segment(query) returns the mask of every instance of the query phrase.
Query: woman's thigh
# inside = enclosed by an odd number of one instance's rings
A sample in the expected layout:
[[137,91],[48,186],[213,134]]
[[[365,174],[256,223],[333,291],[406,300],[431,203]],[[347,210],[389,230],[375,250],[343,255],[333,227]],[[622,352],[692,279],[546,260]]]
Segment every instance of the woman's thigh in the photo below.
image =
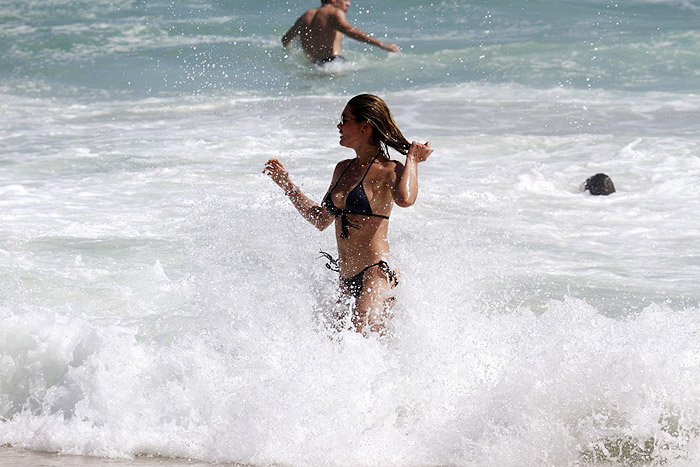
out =
[[358,319],[371,326],[377,323],[383,322],[387,317],[393,298],[392,288],[393,284],[385,271],[379,267],[374,267],[365,272],[362,290],[356,301],[354,309],[354,314],[357,321]]

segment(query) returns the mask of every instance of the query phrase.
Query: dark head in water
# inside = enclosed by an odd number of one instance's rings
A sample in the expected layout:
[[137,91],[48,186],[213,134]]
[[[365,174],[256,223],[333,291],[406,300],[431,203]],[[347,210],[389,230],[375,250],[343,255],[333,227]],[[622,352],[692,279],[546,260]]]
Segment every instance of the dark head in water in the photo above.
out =
[[609,176],[603,173],[599,173],[587,179],[584,184],[584,191],[587,190],[593,195],[608,195],[616,191],[613,183]]

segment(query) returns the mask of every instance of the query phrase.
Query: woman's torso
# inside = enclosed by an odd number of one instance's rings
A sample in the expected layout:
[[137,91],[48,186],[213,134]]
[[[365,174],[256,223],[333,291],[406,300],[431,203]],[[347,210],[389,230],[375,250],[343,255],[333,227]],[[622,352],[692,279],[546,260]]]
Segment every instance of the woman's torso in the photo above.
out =
[[352,277],[366,267],[388,257],[389,251],[387,236],[388,230],[388,221],[393,205],[391,178],[395,165],[394,161],[383,157],[375,159],[370,166],[358,167],[357,159],[340,162],[336,168],[337,177],[334,177],[331,188],[324,199],[324,205],[328,211],[336,216],[335,225],[341,277]]

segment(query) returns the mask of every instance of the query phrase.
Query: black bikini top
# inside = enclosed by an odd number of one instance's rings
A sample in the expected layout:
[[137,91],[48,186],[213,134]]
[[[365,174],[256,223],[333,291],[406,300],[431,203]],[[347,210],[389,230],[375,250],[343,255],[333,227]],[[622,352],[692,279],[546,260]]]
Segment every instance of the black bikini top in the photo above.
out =
[[332,194],[345,173],[352,164],[352,162],[347,165],[334,185],[327,193],[323,199],[322,206],[332,215],[337,216],[341,216],[341,238],[348,238],[349,234],[348,227],[359,229],[361,226],[350,222],[346,214],[352,214],[384,218],[387,219],[390,217],[373,213],[363,185],[364,180],[373,164],[382,152],[379,152],[369,165],[363,176],[359,182],[348,194],[346,198],[345,208],[341,210],[333,203]]

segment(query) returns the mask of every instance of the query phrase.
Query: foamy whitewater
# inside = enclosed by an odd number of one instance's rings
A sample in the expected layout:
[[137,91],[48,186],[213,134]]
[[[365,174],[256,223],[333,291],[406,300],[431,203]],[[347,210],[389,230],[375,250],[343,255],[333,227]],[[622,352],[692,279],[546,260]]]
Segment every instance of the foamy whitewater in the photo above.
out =
[[[262,466],[467,466],[700,465],[700,84],[700,3],[696,0],[438,2],[356,0],[347,15],[352,23],[403,48],[395,55],[345,39],[344,52],[350,62],[322,69],[308,65],[299,49],[283,50],[278,38],[313,1],[8,0],[0,8],[0,445],[60,453],[108,457],[159,456]],[[319,202],[328,187],[335,163],[354,154],[338,145],[337,121],[348,98],[362,91],[383,96],[408,139],[432,142],[436,152],[420,168],[420,196],[413,208],[393,210],[390,228],[392,262],[402,273],[391,336],[383,340],[327,331],[324,322],[334,302],[337,277],[325,267],[318,250],[335,251],[332,228],[319,233],[299,216],[279,188],[260,172],[267,158],[280,157],[304,192]],[[599,171],[609,174],[618,191],[608,197],[579,192],[585,179]]]

